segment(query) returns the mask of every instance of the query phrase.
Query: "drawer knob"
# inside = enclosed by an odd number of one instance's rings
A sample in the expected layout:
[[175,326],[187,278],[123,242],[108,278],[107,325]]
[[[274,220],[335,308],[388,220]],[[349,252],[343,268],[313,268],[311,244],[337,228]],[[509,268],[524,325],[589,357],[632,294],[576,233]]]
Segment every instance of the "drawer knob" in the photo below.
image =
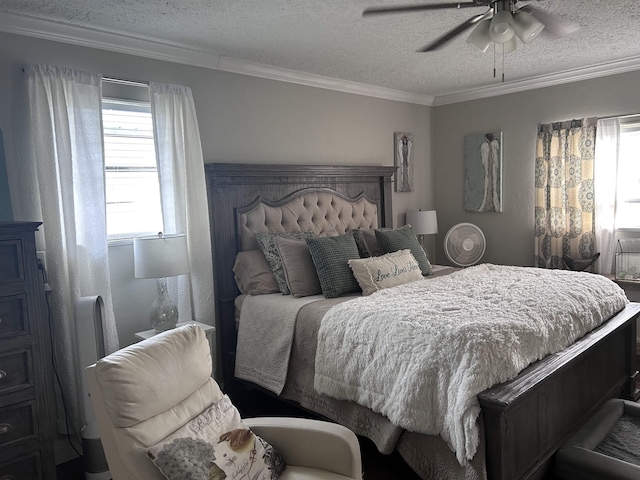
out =
[[12,425],[7,423],[1,423],[0,426],[0,435],[8,433],[12,428]]
[[[0,371],[0,379],[1,379],[7,376],[7,373],[5,371],[1,370]],[[0,480],[2,480],[1,477]]]

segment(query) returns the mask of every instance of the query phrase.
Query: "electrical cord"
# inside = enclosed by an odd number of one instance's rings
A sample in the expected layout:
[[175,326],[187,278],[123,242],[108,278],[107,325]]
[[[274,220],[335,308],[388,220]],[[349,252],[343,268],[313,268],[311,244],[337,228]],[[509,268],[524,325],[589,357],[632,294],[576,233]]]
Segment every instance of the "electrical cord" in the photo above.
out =
[[[73,443],[69,427],[68,414],[66,402],[61,382],[58,371],[53,340],[53,334],[54,330],[53,326],[51,308],[49,299],[49,295],[45,292],[45,299],[47,307],[47,317],[50,330],[49,331],[49,339],[51,351],[51,357],[54,374],[59,388],[64,414],[66,434],[69,444],[76,454],[80,457],[83,456]],[[41,272],[42,279],[45,285],[48,286],[48,279],[46,271],[40,259],[38,257],[38,268]]]

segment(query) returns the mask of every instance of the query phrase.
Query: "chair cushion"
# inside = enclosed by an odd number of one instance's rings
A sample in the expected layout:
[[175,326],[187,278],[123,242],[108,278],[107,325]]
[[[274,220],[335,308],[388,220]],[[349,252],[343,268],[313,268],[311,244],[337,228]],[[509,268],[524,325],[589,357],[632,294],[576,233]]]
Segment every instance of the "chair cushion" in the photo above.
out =
[[[212,365],[209,343],[203,330],[197,326],[187,325],[160,334],[107,356],[96,363],[96,378],[102,392],[104,404],[115,427],[129,427],[168,410],[184,400],[210,380]],[[172,382],[173,388],[167,388],[167,382]],[[188,370],[183,367],[189,365]]]
[[350,477],[345,476],[335,473],[316,469],[297,466],[287,466],[279,478],[279,480],[354,480]]

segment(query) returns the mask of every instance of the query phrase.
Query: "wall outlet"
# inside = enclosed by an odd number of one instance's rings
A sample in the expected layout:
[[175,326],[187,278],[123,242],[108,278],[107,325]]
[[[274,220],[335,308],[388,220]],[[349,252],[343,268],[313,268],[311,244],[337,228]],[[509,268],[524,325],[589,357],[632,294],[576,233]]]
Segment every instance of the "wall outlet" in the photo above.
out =
[[42,269],[45,273],[47,271],[46,252],[44,251],[37,251],[36,253],[38,261],[38,268]]

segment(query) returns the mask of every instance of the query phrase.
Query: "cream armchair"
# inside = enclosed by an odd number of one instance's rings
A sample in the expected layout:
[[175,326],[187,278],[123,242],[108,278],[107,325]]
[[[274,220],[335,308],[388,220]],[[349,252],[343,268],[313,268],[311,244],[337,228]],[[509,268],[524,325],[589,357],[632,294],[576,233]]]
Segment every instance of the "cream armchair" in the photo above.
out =
[[[105,454],[113,480],[164,480],[163,476],[146,454],[146,448],[157,443],[194,418],[222,397],[223,393],[211,376],[210,347],[204,332],[198,327],[190,325],[165,332],[111,354],[86,369],[89,390],[95,412]],[[362,480],[362,470],[359,445],[355,434],[345,427],[333,423],[297,418],[265,418],[243,419],[253,432],[265,439],[280,453],[287,466],[280,478],[284,480],[341,479]]]

